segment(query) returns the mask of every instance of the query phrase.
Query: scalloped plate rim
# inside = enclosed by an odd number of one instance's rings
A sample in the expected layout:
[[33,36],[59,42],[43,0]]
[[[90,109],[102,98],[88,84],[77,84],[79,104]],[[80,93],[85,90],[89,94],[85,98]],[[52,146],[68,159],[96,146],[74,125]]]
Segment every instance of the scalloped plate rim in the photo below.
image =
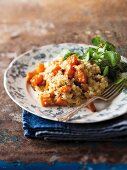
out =
[[[17,102],[10,93],[7,87],[7,83],[6,85],[7,79],[7,74],[8,72],[12,67],[14,63],[25,55],[29,53],[32,53],[34,49],[39,50],[48,46],[59,45],[74,45],[72,44],[77,45],[75,44],[83,46],[92,47],[92,45],[85,44],[79,43],[62,43],[58,44],[49,44],[39,47],[34,48],[25,52],[21,54],[17,57],[11,61],[11,62],[8,66],[4,73],[4,87],[9,97],[19,106],[23,109],[25,109],[25,110],[34,114],[43,118],[55,121],[59,121],[55,118],[52,119],[44,116],[41,116],[31,111],[20,104],[18,100]],[[102,120],[91,121],[85,122],[76,122],[70,121],[66,123],[81,123],[79,124],[86,123],[95,123],[104,121],[112,119],[117,117],[120,116],[124,115],[127,112],[125,111],[119,115],[116,115],[109,118],[107,117],[106,119]],[[125,56],[124,58],[126,59]]]

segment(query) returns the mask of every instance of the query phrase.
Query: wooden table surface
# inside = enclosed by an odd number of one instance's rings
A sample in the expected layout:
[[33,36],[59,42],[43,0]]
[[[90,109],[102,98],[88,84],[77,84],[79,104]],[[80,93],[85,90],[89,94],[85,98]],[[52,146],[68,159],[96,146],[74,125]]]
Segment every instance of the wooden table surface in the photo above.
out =
[[3,84],[3,74],[9,63],[20,54],[32,48],[54,43],[71,42],[90,44],[90,39],[96,35],[100,35],[115,44],[118,48],[121,54],[127,57],[127,0],[69,0],[28,0],[1,0],[0,3],[0,160],[8,161],[33,162],[47,162],[51,163],[55,161],[66,162],[77,162],[88,163],[89,161],[93,163],[127,163],[127,147],[126,143],[119,143],[105,142],[101,143],[89,142],[51,142],[33,139],[28,139],[23,136],[23,133],[21,119],[21,109],[9,98],[4,89]]

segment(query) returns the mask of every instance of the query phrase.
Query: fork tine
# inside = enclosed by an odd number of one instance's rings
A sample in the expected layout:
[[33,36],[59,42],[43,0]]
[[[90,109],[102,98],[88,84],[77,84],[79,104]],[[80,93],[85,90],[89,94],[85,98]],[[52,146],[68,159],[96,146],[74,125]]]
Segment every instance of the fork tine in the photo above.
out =
[[102,94],[102,96],[104,96],[108,94],[109,93],[110,93],[118,87],[121,83],[117,84],[112,84],[112,86],[111,86],[105,90]]
[[125,86],[121,83],[122,84],[118,84],[114,89],[113,87],[113,90],[109,92],[104,94],[103,97],[108,98],[117,94],[118,92],[119,94],[119,90],[120,92],[123,88]]
[[107,93],[102,94],[102,96],[107,98],[107,97],[111,95],[116,91],[117,91],[117,89],[122,85],[120,84],[116,84],[118,85],[114,85],[112,89],[108,91],[107,92]]
[[102,94],[102,95],[106,93],[111,90],[112,90],[113,87],[117,85],[115,84],[113,84],[105,90]]
[[102,95],[104,95],[110,93],[120,85],[121,83],[117,84],[113,84],[102,93]]
[[124,87],[124,85],[122,85],[120,89],[113,94],[113,95],[108,98],[110,100],[114,98],[116,96],[121,93],[121,92]]
[[[113,84],[108,88],[106,89],[104,93],[103,92],[101,96],[96,96],[93,98],[87,101],[90,102],[90,100],[95,101],[93,100],[100,99],[106,101],[113,99],[115,96],[119,94],[124,87],[124,83],[123,82],[118,84]],[[59,116],[58,115],[57,120],[66,122],[67,121],[72,117],[82,108],[88,104],[87,102],[83,104],[77,108],[73,110],[72,110],[65,115],[61,116]]]

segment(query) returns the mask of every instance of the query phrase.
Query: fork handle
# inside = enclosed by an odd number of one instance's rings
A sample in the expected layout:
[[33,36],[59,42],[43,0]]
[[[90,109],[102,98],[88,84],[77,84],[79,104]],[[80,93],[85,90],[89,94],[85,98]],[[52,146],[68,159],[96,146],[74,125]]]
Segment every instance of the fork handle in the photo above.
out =
[[67,113],[66,115],[60,116],[57,117],[57,120],[66,122],[67,121],[71,119],[80,109],[85,107],[89,104],[97,99],[101,98],[98,96],[96,96],[90,99],[86,102],[75,109]]

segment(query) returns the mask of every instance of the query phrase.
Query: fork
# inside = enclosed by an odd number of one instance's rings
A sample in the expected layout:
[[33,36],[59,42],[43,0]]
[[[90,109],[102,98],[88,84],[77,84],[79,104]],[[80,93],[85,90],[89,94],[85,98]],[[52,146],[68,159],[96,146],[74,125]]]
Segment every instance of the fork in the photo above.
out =
[[65,115],[58,116],[56,117],[58,121],[62,121],[65,122],[69,120],[79,111],[80,111],[80,109],[85,107],[92,102],[98,99],[100,99],[104,101],[108,101],[112,99],[120,93],[124,87],[124,83],[123,81],[118,84],[116,83],[113,84],[104,91],[100,96],[96,96],[90,99],[86,102],[82,104],[76,108],[70,111]]

